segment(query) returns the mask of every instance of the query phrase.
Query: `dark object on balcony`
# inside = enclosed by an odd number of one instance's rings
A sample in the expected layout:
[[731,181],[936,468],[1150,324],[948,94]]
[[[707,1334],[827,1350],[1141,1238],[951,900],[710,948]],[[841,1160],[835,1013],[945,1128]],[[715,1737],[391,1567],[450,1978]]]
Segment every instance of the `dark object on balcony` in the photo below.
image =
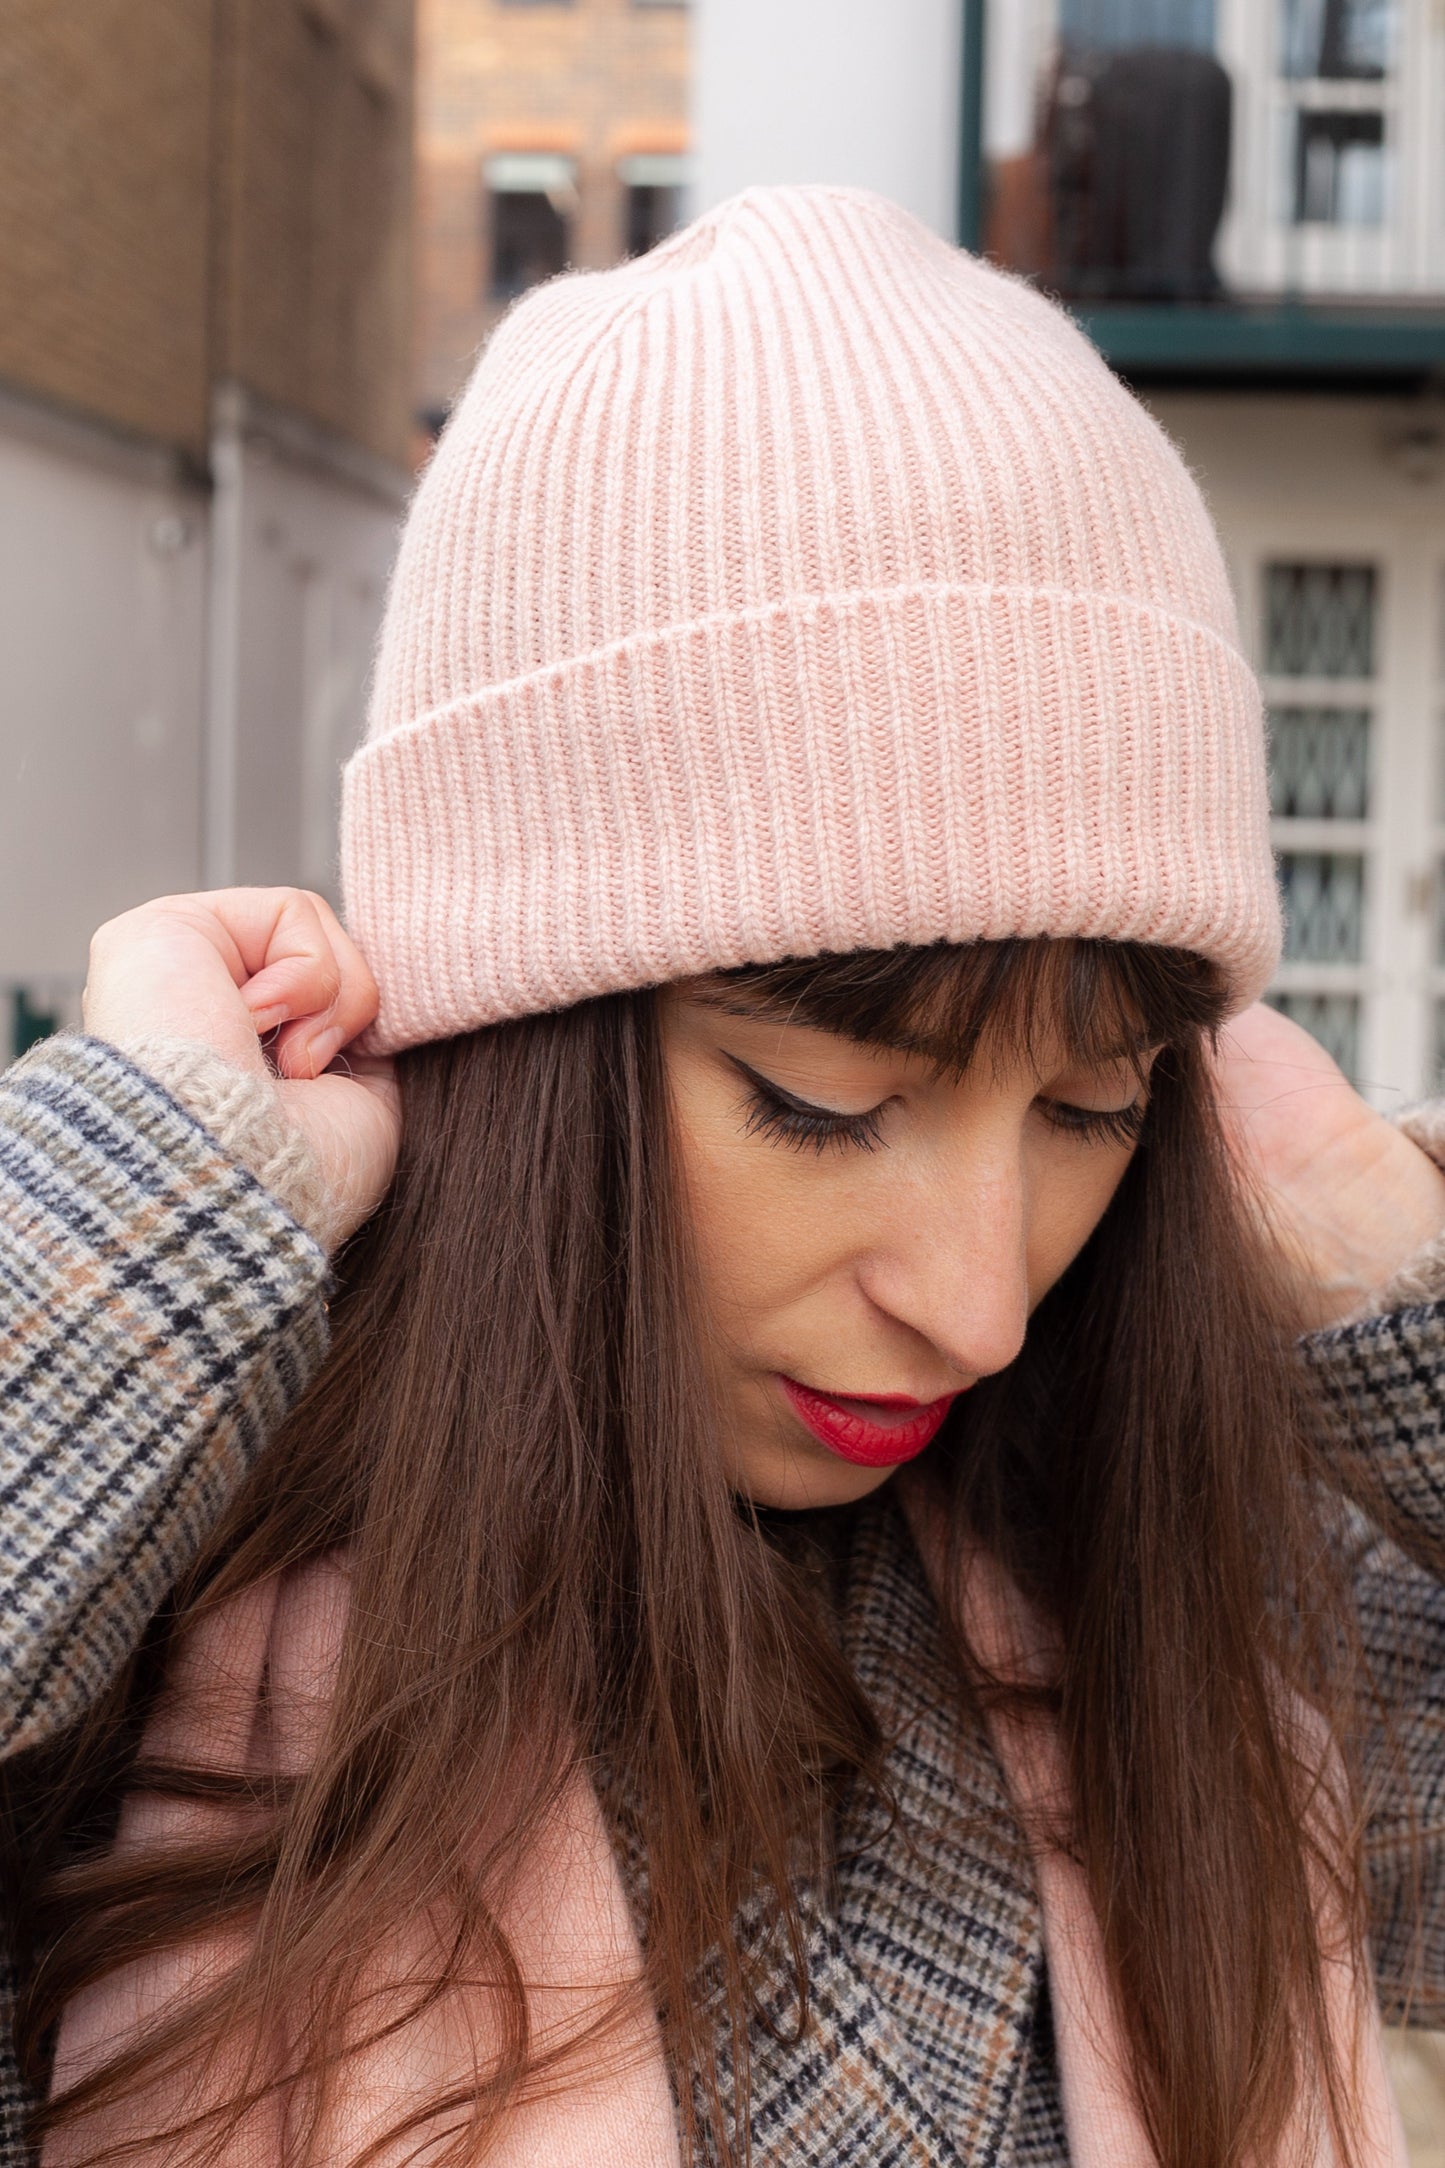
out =
[[1206,299],[1221,290],[1212,254],[1227,194],[1231,137],[1231,84],[1223,67],[1211,54],[1173,47],[1141,46],[1105,52],[1064,51],[1053,86],[1047,134],[1053,261],[1050,283],[1066,296],[1164,301]]

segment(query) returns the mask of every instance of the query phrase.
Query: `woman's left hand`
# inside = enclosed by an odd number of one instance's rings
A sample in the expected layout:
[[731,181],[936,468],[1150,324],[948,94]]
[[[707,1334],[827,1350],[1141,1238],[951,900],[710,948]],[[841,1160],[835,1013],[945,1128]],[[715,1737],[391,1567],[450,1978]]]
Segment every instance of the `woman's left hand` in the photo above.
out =
[[1417,1250],[1445,1228],[1445,1174],[1404,1134],[1366,1104],[1325,1051],[1303,1028],[1259,1003],[1224,1027],[1216,1063],[1219,1100],[1229,1141],[1263,1210],[1268,1236],[1295,1291],[1301,1330],[1321,1328],[1363,1310]]

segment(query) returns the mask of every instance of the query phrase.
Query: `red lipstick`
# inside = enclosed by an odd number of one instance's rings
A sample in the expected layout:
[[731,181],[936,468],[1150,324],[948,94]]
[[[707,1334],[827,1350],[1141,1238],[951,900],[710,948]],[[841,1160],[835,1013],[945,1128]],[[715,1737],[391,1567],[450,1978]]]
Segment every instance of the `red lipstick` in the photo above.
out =
[[[897,1465],[917,1457],[934,1438],[958,1395],[954,1392],[926,1404],[904,1396],[827,1396],[784,1375],[779,1380],[793,1411],[816,1439],[841,1457],[859,1466],[878,1467]],[[861,1411],[867,1407],[890,1411],[896,1416],[893,1422],[874,1420]]]

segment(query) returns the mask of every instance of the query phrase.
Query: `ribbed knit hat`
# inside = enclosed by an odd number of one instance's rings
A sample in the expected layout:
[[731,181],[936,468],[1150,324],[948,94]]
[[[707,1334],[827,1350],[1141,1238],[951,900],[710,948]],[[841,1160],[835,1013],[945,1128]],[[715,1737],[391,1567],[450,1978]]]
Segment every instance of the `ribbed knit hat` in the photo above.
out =
[[1098,936],[1190,947],[1219,963],[1240,1006],[1269,980],[1279,945],[1258,688],[1240,650],[1226,569],[1202,498],[1170,442],[1059,308],[869,193],[812,187],[750,189],[621,268],[556,277],[517,304],[491,338],[415,496],[389,595],[366,740],[345,773],[342,851],[346,916],[382,988],[371,1045],[387,1050],[709,968],[895,944],[1041,934]]

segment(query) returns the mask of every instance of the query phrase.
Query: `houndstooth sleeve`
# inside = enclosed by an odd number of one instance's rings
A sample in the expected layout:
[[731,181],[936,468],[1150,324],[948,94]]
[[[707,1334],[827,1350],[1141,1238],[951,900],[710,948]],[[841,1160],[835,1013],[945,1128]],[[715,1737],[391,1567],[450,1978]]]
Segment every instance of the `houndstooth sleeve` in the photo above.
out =
[[[1355,1596],[1362,1642],[1379,1703],[1365,1740],[1368,1818],[1366,1844],[1372,1947],[1386,2016],[1439,2026],[1445,2023],[1445,1579],[1445,1235],[1411,1258],[1365,1317],[1304,1339],[1302,1357],[1354,1450],[1364,1453],[1395,1515],[1394,1541],[1358,1522],[1352,1546]],[[1398,1123],[1438,1164],[1445,1160],[1445,1101],[1409,1110]]]
[[328,1260],[317,1243],[175,1098],[113,1048],[80,1035],[51,1040],[0,1077],[0,1754],[24,1749],[77,1716],[117,1673],[167,1590],[193,1558],[255,1454],[319,1366],[327,1345]]

